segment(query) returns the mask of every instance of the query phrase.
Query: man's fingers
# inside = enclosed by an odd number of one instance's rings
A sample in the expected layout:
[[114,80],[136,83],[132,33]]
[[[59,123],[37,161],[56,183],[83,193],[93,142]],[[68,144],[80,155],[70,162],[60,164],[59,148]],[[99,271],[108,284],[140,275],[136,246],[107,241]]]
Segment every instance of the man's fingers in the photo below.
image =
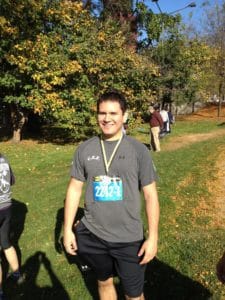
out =
[[65,249],[68,254],[75,255],[77,254],[76,251],[77,250],[75,246],[72,244],[64,244]]
[[74,234],[71,232],[70,234],[66,234],[64,237],[63,242],[66,252],[72,255],[76,255],[77,247],[77,246]]

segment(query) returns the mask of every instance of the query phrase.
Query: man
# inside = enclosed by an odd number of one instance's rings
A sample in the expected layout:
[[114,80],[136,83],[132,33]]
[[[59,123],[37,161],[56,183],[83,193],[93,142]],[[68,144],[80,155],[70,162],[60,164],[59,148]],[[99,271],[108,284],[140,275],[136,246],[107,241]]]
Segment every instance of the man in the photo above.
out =
[[[11,186],[15,183],[15,179],[14,175],[7,158],[0,153],[0,245],[11,268],[12,273],[8,274],[8,279],[9,279],[18,284],[22,283],[24,279],[20,272],[19,267],[19,262],[17,254],[15,249],[10,240],[10,224],[12,215],[12,211]],[[2,273],[0,273],[0,299],[3,299],[2,284]]]
[[150,144],[153,150],[157,152],[161,151],[159,137],[160,132],[163,127],[163,121],[161,116],[156,107],[151,106],[149,107],[150,117],[150,121],[151,139]]
[[160,136],[162,137],[166,135],[169,131],[169,117],[168,112],[166,108],[167,107],[163,108],[160,110],[160,114],[163,121],[163,128],[161,129]]
[[[147,263],[155,257],[157,250],[159,207],[156,186],[156,174],[150,154],[146,146],[126,135],[122,135],[122,129],[126,116],[126,101],[123,95],[116,91],[111,91],[102,95],[97,102],[97,113],[98,123],[102,132],[101,136],[90,138],[79,146],[75,153],[71,170],[71,178],[68,186],[65,204],[64,227],[64,245],[67,252],[72,255],[79,254],[97,274],[99,295],[101,300],[113,300],[117,299],[116,291],[113,282],[113,276],[119,276],[127,300],[144,300],[143,288],[145,267]],[[73,231],[73,223],[78,208],[84,182],[86,182],[85,204],[84,208],[85,214]],[[140,216],[141,203],[140,198],[140,187],[142,187],[145,200],[145,206],[148,224],[146,240],[144,239],[143,228]]]

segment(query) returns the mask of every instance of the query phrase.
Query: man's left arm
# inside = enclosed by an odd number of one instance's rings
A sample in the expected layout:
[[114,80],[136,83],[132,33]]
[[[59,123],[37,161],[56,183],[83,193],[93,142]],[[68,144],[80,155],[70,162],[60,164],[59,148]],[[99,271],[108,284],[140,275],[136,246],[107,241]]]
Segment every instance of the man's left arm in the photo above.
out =
[[148,236],[146,236],[146,240],[144,242],[138,254],[138,256],[143,256],[142,260],[141,260],[140,264],[145,264],[147,263],[154,258],[157,252],[158,238],[158,227],[160,210],[159,208],[158,195],[155,182],[152,183],[143,187],[143,190],[145,202],[145,207],[148,225]]
[[10,174],[10,184],[11,186],[15,184],[15,176],[12,169],[10,165],[9,164]]

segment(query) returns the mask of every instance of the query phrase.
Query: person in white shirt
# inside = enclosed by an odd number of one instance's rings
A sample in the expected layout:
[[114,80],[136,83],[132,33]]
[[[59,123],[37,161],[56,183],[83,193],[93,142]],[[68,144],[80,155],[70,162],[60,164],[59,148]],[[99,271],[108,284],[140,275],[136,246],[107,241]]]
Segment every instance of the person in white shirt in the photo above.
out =
[[162,108],[164,109],[160,110],[160,114],[162,118],[163,122],[163,128],[161,132],[161,135],[165,136],[164,135],[170,132],[170,124],[168,112],[166,108]]

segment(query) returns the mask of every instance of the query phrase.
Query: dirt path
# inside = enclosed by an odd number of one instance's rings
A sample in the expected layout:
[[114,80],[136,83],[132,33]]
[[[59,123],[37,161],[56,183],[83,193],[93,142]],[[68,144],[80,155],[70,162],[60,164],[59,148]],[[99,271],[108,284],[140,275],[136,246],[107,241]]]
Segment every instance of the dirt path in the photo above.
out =
[[216,164],[217,170],[218,170],[217,175],[216,185],[214,187],[210,187],[213,189],[213,193],[215,196],[215,208],[217,212],[217,214],[214,219],[214,224],[219,226],[225,228],[225,146],[221,151],[219,155],[219,158]]
[[188,145],[199,141],[203,141],[214,138],[214,137],[225,136],[225,128],[223,129],[217,130],[209,133],[201,134],[190,134],[172,138],[171,141],[164,145],[162,145],[162,150],[169,151],[178,149],[182,147],[188,146]]
[[194,121],[205,120],[217,120],[224,129],[221,128],[212,132],[203,134],[199,134],[191,135],[193,134],[177,137],[172,139],[171,142],[166,144],[167,145],[162,145],[162,150],[164,150],[168,151],[177,149],[182,147],[187,146],[192,143],[194,143],[198,141],[204,141],[215,137],[218,136],[218,137],[224,135],[225,137],[225,105],[222,106],[221,113],[221,115],[218,119],[218,107],[215,105],[210,105],[193,114],[184,116],[179,116],[179,120],[188,120],[194,122]]
[[[217,172],[215,176],[216,180],[212,182],[208,182],[208,187],[213,196],[210,207],[205,207],[206,209],[212,217],[212,225],[225,228],[225,147],[220,147],[218,155],[218,159],[216,163],[216,168]],[[218,137],[225,136],[225,128],[219,129],[209,133],[201,134],[190,134],[178,137],[171,138],[171,141],[162,146],[162,151],[170,151],[184,147],[196,142],[201,141],[209,140],[213,138]],[[214,107],[209,110],[205,109],[200,113],[188,117],[186,118],[192,121],[197,120],[205,118],[216,118],[217,113]],[[203,209],[204,203],[201,203],[195,211]],[[225,124],[225,118],[222,118],[220,123]],[[224,117],[225,115],[225,107],[224,109]]]

